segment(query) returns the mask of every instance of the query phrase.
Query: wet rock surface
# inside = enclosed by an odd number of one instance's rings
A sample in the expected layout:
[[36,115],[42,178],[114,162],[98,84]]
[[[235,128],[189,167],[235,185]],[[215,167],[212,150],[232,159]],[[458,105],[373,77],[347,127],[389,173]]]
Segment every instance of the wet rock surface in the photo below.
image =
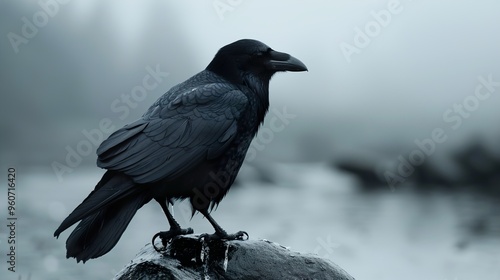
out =
[[[265,240],[227,241],[214,240],[207,242],[198,239],[198,235],[190,235],[176,238],[170,242],[164,253],[158,253],[150,243],[142,248],[133,261],[115,276],[116,280],[141,279],[145,280],[152,279],[316,279],[349,280],[355,279],[339,267],[330,261],[311,254],[303,254],[291,251],[281,245]],[[159,241],[157,246],[162,246]]]

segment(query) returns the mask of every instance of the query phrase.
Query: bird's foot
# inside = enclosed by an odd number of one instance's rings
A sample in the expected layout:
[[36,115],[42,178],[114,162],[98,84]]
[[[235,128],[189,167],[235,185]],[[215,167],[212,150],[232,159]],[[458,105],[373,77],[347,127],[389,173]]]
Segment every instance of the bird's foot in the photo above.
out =
[[215,232],[214,234],[210,234],[204,233],[199,236],[199,240],[203,240],[206,242],[213,240],[240,240],[244,241],[249,239],[249,236],[247,232],[243,231],[239,231],[239,232],[232,234],[228,234],[225,232]]
[[[159,232],[154,235],[152,239],[152,244],[154,248],[157,252],[163,252],[165,251],[168,244],[174,237],[181,235],[191,234],[194,232],[192,228],[188,228],[184,229],[180,228],[171,228],[169,231],[165,231]],[[155,243],[155,239],[159,237],[160,238],[162,242],[163,248],[156,247]]]

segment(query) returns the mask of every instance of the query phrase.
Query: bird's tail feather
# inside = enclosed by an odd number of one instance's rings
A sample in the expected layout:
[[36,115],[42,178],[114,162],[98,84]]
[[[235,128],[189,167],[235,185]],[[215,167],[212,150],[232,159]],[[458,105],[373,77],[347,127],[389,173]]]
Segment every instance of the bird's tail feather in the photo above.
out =
[[66,243],[67,253],[67,258],[74,257],[78,263],[81,259],[84,262],[90,259],[99,257],[107,253],[115,246],[138,209],[142,207],[145,203],[149,201],[144,195],[136,195],[125,199],[84,218],[77,226],[68,238]]
[[80,222],[68,238],[66,243],[67,253],[67,257],[73,257],[84,262],[92,258],[96,258],[107,253],[115,246],[137,210],[151,199],[142,188],[135,186],[134,182],[125,175],[114,172],[108,171],[103,177],[94,190],[61,224],[54,234],[57,238],[60,233],[72,225],[79,221]]

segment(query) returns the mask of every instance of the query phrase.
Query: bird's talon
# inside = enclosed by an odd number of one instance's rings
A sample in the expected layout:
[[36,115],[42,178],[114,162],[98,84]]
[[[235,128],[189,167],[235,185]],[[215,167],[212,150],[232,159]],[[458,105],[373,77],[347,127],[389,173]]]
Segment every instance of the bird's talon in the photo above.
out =
[[249,237],[248,233],[244,231],[241,231],[236,234],[238,239],[244,241],[248,240],[249,238]]
[[209,234],[205,233],[200,235],[198,238],[199,241],[202,241],[207,242],[213,240],[228,240],[226,241],[233,240],[240,240],[244,241],[249,239],[249,236],[247,232],[244,231],[240,231],[234,234],[229,234],[225,233],[223,234],[219,233]]
[[208,236],[208,234],[204,233],[205,234],[200,234],[199,238],[198,236],[198,241],[207,241],[205,240]]
[[[159,232],[155,234],[152,239],[152,244],[154,248],[157,252],[162,253],[166,250],[166,244],[164,242],[164,238],[163,240],[160,236],[162,233],[163,232]],[[162,243],[164,247],[162,248],[160,248],[155,245],[155,241],[157,237],[160,237],[162,239]]]
[[[152,244],[155,250],[160,253],[165,251],[168,245],[176,236],[190,234],[194,233],[193,229],[192,228],[188,228],[184,229],[180,228],[178,229],[172,229],[168,231],[160,232],[156,233],[153,237],[152,240]],[[163,248],[159,248],[155,245],[155,241],[158,237],[160,238],[162,242]]]

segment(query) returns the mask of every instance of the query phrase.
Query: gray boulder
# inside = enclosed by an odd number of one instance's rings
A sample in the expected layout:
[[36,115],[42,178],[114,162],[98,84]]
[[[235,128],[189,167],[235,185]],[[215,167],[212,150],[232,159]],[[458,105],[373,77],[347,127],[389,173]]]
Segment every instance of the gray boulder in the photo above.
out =
[[[351,276],[332,262],[314,255],[294,252],[276,243],[264,240],[228,241],[213,240],[208,242],[198,240],[198,235],[179,236],[169,243],[164,253],[158,253],[150,243],[142,248],[133,261],[114,277],[118,280],[186,279],[319,279],[342,280],[355,280]],[[162,246],[159,241],[157,247]]]

